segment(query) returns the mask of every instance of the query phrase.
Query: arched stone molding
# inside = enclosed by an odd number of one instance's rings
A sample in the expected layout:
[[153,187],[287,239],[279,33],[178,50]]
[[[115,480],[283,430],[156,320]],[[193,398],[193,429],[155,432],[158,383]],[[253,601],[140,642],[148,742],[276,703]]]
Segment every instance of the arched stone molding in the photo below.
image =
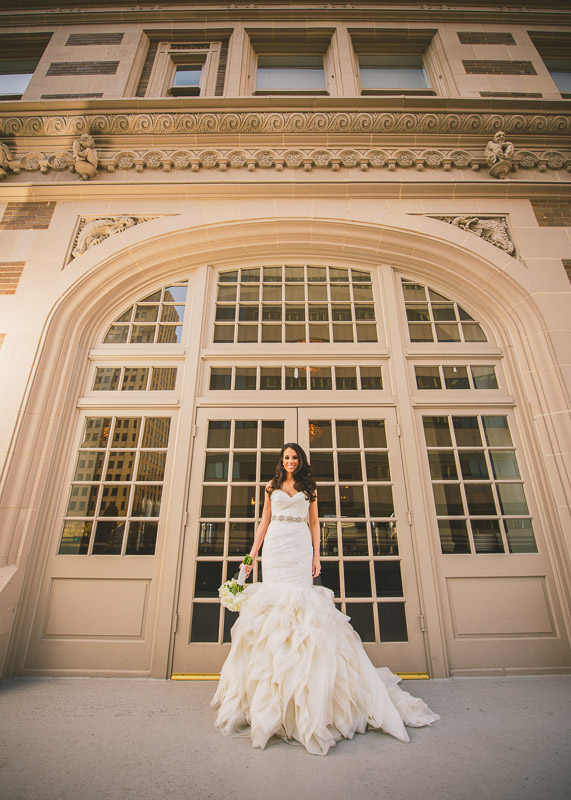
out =
[[[518,261],[470,233],[425,216],[388,212],[377,224],[334,219],[253,219],[222,221],[204,226],[189,215],[162,218],[124,231],[78,257],[62,275],[68,283],[46,321],[2,480],[1,566],[0,607],[4,622],[0,632],[0,663],[4,661],[15,607],[19,609],[5,674],[18,672],[17,654],[25,637],[34,602],[30,587],[36,585],[43,569],[48,536],[41,536],[54,519],[59,474],[72,442],[68,421],[86,376],[87,354],[108,321],[135,297],[166,281],[186,275],[205,263],[217,266],[248,264],[264,258],[328,260],[331,264],[367,266],[389,264],[453,297],[486,326],[504,349],[512,348],[512,383],[520,389],[519,403],[527,430],[527,461],[545,465],[537,471],[544,520],[551,526],[551,557],[563,599],[569,571],[569,548],[562,535],[569,518],[569,490],[565,473],[562,417],[568,400],[549,334],[549,327],[535,298],[528,271]],[[163,613],[165,636],[170,636],[168,609]]]

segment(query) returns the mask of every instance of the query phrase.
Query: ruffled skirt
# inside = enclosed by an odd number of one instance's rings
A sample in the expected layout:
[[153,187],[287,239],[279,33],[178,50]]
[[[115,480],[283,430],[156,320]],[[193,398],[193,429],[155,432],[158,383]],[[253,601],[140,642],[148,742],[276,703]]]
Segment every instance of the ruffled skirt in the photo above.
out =
[[226,736],[250,735],[254,747],[264,748],[273,736],[303,744],[310,753],[324,756],[340,737],[352,738],[356,732],[364,733],[368,727],[380,729],[404,742],[410,741],[404,725],[418,727],[430,724],[440,718],[421,700],[400,689],[397,684],[400,679],[386,668],[378,670],[373,666],[347,616],[336,609],[331,590],[318,586],[306,588],[292,587],[282,583],[257,583],[247,587],[239,617],[232,629],[232,646],[222,670],[219,684],[211,705],[218,709],[216,727]]

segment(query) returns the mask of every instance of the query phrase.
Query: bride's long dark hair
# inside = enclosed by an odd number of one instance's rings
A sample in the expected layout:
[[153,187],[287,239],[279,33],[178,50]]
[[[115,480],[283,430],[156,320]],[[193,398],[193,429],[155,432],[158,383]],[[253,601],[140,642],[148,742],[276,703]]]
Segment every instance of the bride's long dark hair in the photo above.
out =
[[298,443],[285,443],[281,450],[275,473],[266,491],[270,495],[275,490],[280,488],[287,478],[287,473],[283,465],[283,456],[286,449],[293,449],[298,456],[299,462],[298,467],[294,474],[294,487],[296,491],[303,492],[307,500],[311,503],[316,499],[316,483],[307,457],[303,449]]

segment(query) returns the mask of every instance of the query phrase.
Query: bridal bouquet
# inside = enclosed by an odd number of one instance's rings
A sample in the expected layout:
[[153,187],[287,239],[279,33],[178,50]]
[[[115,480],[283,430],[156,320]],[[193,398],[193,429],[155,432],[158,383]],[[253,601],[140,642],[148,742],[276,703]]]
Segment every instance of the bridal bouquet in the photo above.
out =
[[240,568],[238,576],[227,581],[220,586],[218,592],[223,606],[231,611],[237,612],[240,610],[243,600],[242,594],[246,578],[244,566],[252,563],[252,558],[249,556],[245,556]]

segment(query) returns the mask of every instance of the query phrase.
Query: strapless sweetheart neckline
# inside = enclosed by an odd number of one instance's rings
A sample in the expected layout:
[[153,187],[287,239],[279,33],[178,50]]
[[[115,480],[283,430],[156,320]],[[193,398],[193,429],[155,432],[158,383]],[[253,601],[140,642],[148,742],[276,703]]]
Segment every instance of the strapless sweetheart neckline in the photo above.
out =
[[299,491],[298,491],[291,495],[287,492],[284,490],[280,489],[273,490],[281,492],[286,495],[291,499],[297,495],[303,493]]

